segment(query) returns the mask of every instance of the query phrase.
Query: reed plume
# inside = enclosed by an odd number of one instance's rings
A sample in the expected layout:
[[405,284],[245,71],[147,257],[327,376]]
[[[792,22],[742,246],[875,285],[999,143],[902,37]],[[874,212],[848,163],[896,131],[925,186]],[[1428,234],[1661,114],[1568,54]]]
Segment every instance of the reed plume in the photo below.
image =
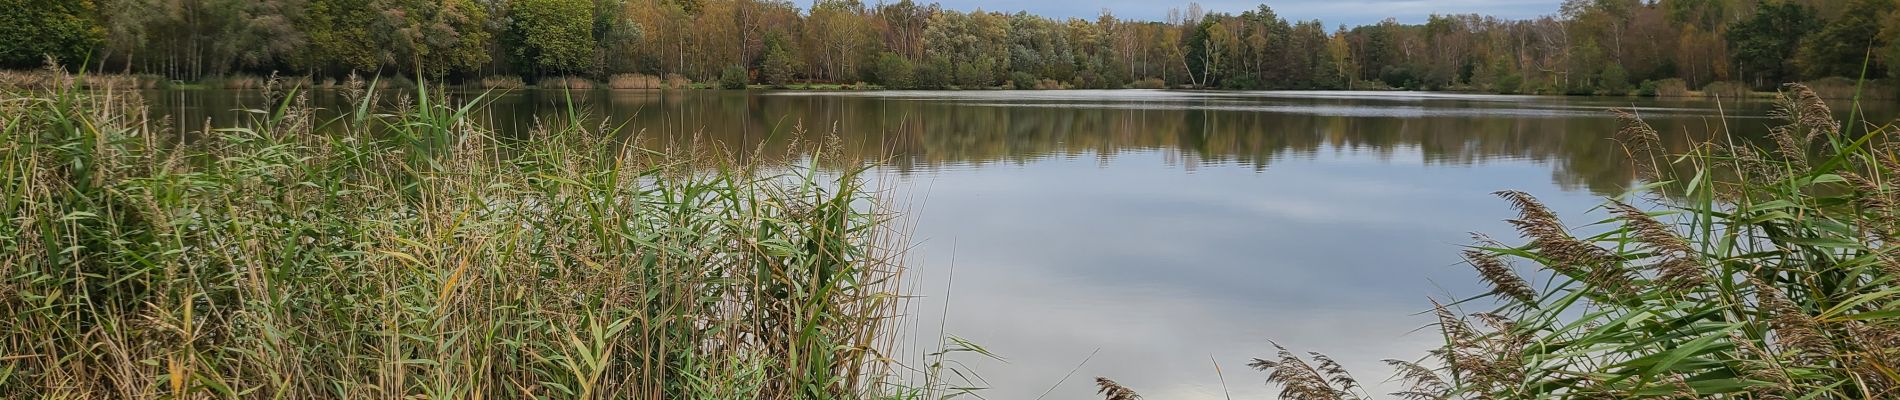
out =
[[1633,231],[1636,239],[1647,246],[1654,252],[1653,257],[1657,259],[1654,264],[1657,283],[1673,291],[1686,291],[1702,286],[1705,281],[1703,266],[1697,258],[1698,254],[1688,241],[1680,236],[1672,229],[1646,212],[1620,200],[1611,200],[1612,213],[1621,218],[1629,229]]
[[1395,370],[1394,379],[1403,385],[1403,390],[1389,394],[1404,400],[1437,400],[1450,398],[1453,387],[1439,376],[1437,372],[1414,362],[1394,359],[1388,359],[1383,361]]
[[574,116],[537,127],[533,141],[500,140],[474,118],[486,97],[454,101],[426,84],[392,102],[355,78],[344,94],[356,102],[335,117],[319,118],[300,86],[275,79],[262,85],[274,104],[240,122],[203,126],[192,141],[171,142],[172,127],[154,126],[137,98],[73,89],[0,94],[0,216],[0,316],[0,398],[410,398],[681,398],[838,399],[883,398],[892,378],[889,357],[902,263],[902,236],[889,225],[894,211],[861,181],[868,166],[840,164],[837,170],[798,168],[768,172],[742,165],[681,159],[684,153],[629,160],[626,149],[595,146],[617,133]]
[[[1519,213],[1510,222],[1526,245],[1509,246],[1478,235],[1464,257],[1492,287],[1490,293],[1454,305],[1501,303],[1495,310],[1462,315],[1434,299],[1431,310],[1444,343],[1418,362],[1387,360],[1404,389],[1392,395],[1407,399],[1613,398],[1855,399],[1900,397],[1900,314],[1900,259],[1887,246],[1893,242],[1895,193],[1885,181],[1900,165],[1892,154],[1899,146],[1864,139],[1869,135],[1900,130],[1896,125],[1868,126],[1861,136],[1831,121],[1831,110],[1804,86],[1792,85],[1782,94],[1783,105],[1772,115],[1789,122],[1773,130],[1774,150],[1705,142],[1680,156],[1691,175],[1664,176],[1644,188],[1655,196],[1631,196],[1655,201],[1665,212],[1651,212],[1628,202],[1607,198],[1602,206],[1610,216],[1589,229],[1598,232],[1582,239],[1558,219],[1557,213],[1526,193],[1498,191]],[[1323,396],[1312,374],[1284,352],[1279,359],[1261,364],[1273,368],[1294,396]],[[1527,292],[1504,259],[1526,260],[1540,271],[1568,277]],[[1619,138],[1638,145],[1650,134],[1634,114],[1618,113],[1625,124]],[[1810,154],[1808,141],[1824,142],[1830,154]]]
[[1479,272],[1480,278],[1492,285],[1494,292],[1502,294],[1525,304],[1533,304],[1536,294],[1534,289],[1506,263],[1497,256],[1489,253],[1475,250],[1466,250],[1464,254],[1465,260]]
[[1777,93],[1777,106],[1769,115],[1787,121],[1793,125],[1807,131],[1803,139],[1809,141],[1825,136],[1832,136],[1838,134],[1840,127],[1839,123],[1834,119],[1832,111],[1814,90],[1801,83],[1783,84],[1784,90]]
[[1623,294],[1629,292],[1630,274],[1616,265],[1618,258],[1608,250],[1573,237],[1558,217],[1535,197],[1521,191],[1505,190],[1493,194],[1508,201],[1520,214],[1519,218],[1508,220],[1524,236],[1531,239],[1531,246],[1538,250],[1538,255],[1548,258],[1551,262],[1550,267],[1573,277],[1591,282],[1593,288],[1609,294]]
[[1611,111],[1617,118],[1621,127],[1615,136],[1628,153],[1640,176],[1645,179],[1654,180],[1660,177],[1659,159],[1666,155],[1660,134],[1637,114],[1625,109],[1612,109]]
[[[1328,370],[1315,367],[1276,342],[1272,345],[1278,350],[1273,360],[1255,358],[1248,364],[1252,369],[1269,373],[1266,381],[1268,385],[1278,385],[1281,389],[1280,398],[1290,400],[1330,400],[1363,399],[1355,390],[1357,383],[1329,358],[1318,359],[1323,366],[1330,366]],[[1339,371],[1337,374],[1328,374],[1329,370]]]
[[1104,395],[1104,400],[1137,400],[1142,397],[1133,390],[1120,384],[1115,381],[1105,377],[1097,377],[1095,380],[1098,387],[1098,394]]

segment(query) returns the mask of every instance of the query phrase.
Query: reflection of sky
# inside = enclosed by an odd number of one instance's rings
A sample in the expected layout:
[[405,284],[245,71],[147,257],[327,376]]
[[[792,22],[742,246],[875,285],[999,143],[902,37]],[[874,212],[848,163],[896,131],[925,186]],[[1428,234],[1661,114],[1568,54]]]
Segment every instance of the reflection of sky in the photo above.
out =
[[[1728,123],[1740,139],[1766,131],[1765,106],[1676,99],[1537,97],[1401,92],[1286,92],[1078,91],[671,92],[603,91],[580,99],[582,109],[601,110],[658,139],[699,142],[701,135],[738,145],[736,153],[769,146],[761,137],[785,135],[791,124],[836,128],[848,143],[896,146],[895,178],[916,219],[915,283],[920,287],[909,362],[936,342],[937,322],[1010,358],[1008,363],[970,361],[995,387],[991,399],[1036,398],[1097,347],[1102,351],[1053,392],[1050,399],[1094,399],[1090,377],[1111,376],[1156,399],[1223,398],[1210,356],[1222,367],[1235,398],[1264,398],[1263,374],[1245,369],[1247,358],[1271,356],[1269,338],[1301,351],[1330,353],[1373,384],[1389,373],[1378,359],[1415,357],[1436,340],[1429,332],[1409,333],[1425,325],[1426,296],[1462,298],[1484,290],[1457,258],[1469,230],[1509,238],[1507,205],[1488,194],[1499,189],[1528,190],[1580,225],[1598,195],[1621,192],[1633,176],[1622,151],[1608,138],[1616,129],[1605,108],[1638,106],[1670,143],[1686,145],[1695,132],[1716,132]],[[565,93],[531,91],[502,97],[482,119],[506,132],[565,115]],[[238,103],[228,91],[185,91],[152,97],[173,121],[232,118]],[[1877,104],[1869,110],[1886,122],[1896,114],[1893,104]],[[336,110],[334,96],[318,92],[317,103]],[[1032,107],[1039,103],[1081,104],[1068,108]]]
[[1509,207],[1488,193],[1502,188],[1537,193],[1557,209],[1582,212],[1597,203],[1590,194],[1564,192],[1549,180],[1550,166],[1521,160],[1452,167],[1428,165],[1415,150],[1378,154],[1343,149],[1279,162],[1262,172],[1243,165],[1203,163],[1188,172],[1168,150],[1122,152],[1104,162],[1092,155],[1039,159],[1023,165],[971,166],[910,175],[906,184],[921,201],[914,210],[917,270],[924,286],[919,344],[933,345],[946,282],[955,267],[945,331],[985,345],[1009,361],[973,363],[992,386],[989,398],[1036,398],[1097,348],[1102,350],[1050,395],[1050,399],[1093,399],[1092,376],[1110,376],[1157,399],[1215,399],[1224,397],[1210,357],[1219,362],[1231,391],[1237,398],[1261,398],[1271,394],[1261,383],[1266,375],[1245,368],[1248,358],[1271,356],[1270,338],[1299,351],[1324,351],[1357,370],[1362,381],[1381,382],[1389,372],[1379,359],[1415,357],[1437,340],[1430,332],[1409,333],[1425,325],[1426,296],[1473,295],[1484,290],[1458,260],[1458,245],[1468,243],[1467,231],[1478,230],[1506,236]]
[[[1458,117],[1557,118],[1601,117],[1609,107],[1632,110],[1649,117],[1717,116],[1721,114],[1705,104],[1695,107],[1668,107],[1640,104],[1636,101],[1621,102],[1612,98],[1575,100],[1564,97],[1405,91],[1191,91],[1169,90],[1060,90],[1038,91],[899,91],[838,92],[774,92],[766,95],[778,97],[840,96],[949,102],[967,106],[1139,110],[1198,110],[1272,113],[1335,117],[1395,117],[1399,118]],[[1763,118],[1759,116],[1733,116],[1739,118]],[[1654,99],[1639,99],[1645,103],[1654,103]]]

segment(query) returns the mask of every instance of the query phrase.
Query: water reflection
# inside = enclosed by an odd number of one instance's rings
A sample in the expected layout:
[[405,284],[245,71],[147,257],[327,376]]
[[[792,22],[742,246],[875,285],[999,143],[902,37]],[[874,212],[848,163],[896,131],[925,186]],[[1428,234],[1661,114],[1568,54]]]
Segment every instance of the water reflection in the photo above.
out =
[[[688,142],[715,143],[743,156],[760,155],[776,159],[796,152],[787,147],[815,145],[823,135],[836,135],[846,158],[888,160],[890,168],[903,173],[1002,164],[1023,164],[1054,157],[1094,157],[1105,163],[1128,151],[1165,150],[1169,163],[1190,171],[1209,165],[1239,165],[1262,171],[1284,160],[1330,157],[1325,152],[1365,151],[1387,161],[1397,154],[1413,155],[1427,164],[1461,166],[1496,160],[1530,160],[1551,165],[1551,179],[1562,187],[1612,195],[1626,189],[1635,176],[1621,147],[1608,137],[1617,127],[1603,110],[1612,107],[1635,108],[1654,124],[1674,151],[1688,148],[1688,144],[1724,127],[1715,103],[1706,101],[1659,101],[1643,99],[1576,99],[1525,96],[1360,92],[1037,91],[780,93],[764,94],[628,91],[578,93],[527,91],[500,95],[480,117],[506,134],[519,136],[537,123],[564,123],[571,103],[596,118],[606,117],[626,126],[645,146],[664,147]],[[186,121],[241,119],[236,109],[258,106],[255,92],[195,91],[156,94],[156,111]],[[1771,122],[1761,118],[1767,105],[1757,102],[1728,106],[1729,130],[1744,138],[1759,137]],[[337,93],[318,92],[314,103],[332,109],[342,109]],[[1873,115],[1891,118],[1892,107],[1872,107]]]
[[[1381,358],[1413,356],[1438,341],[1422,328],[1425,297],[1458,298],[1485,290],[1458,261],[1457,248],[1473,230],[1509,237],[1509,209],[1489,192],[1514,188],[1536,194],[1572,221],[1583,221],[1600,196],[1619,194],[1636,182],[1636,171],[1612,136],[1617,126],[1602,109],[1635,106],[1658,128],[1672,151],[1725,129],[1743,141],[1766,132],[1765,105],[1686,101],[1387,93],[1080,91],[725,93],[593,92],[576,96],[570,103],[631,128],[634,139],[651,147],[707,142],[772,163],[835,134],[846,159],[885,159],[901,198],[912,199],[919,294],[908,358],[934,349],[939,329],[982,343],[1010,361],[973,363],[997,399],[1034,398],[1054,388],[1048,399],[1093,399],[1089,378],[1107,375],[1159,399],[1265,398],[1264,376],[1243,367],[1247,358],[1271,355],[1270,338],[1297,349],[1325,351],[1356,371],[1378,393],[1387,391]],[[535,123],[565,123],[569,96],[548,91],[501,95],[480,118],[506,135],[520,136]],[[237,118],[230,110],[257,99],[250,93],[190,92],[152,94],[155,109],[184,121]],[[1869,114],[1892,119],[1892,105],[1868,105]],[[338,109],[334,93],[317,93],[315,103]]]

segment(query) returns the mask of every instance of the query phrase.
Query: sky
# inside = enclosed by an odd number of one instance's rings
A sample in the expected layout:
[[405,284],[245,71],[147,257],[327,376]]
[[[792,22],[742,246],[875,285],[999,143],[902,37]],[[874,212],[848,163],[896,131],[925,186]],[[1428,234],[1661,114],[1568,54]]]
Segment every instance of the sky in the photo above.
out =
[[[1512,19],[1529,18],[1556,13],[1561,0],[1264,0],[1281,17],[1291,21],[1320,19],[1328,26],[1373,24],[1391,16],[1405,23],[1421,23],[1431,14],[1465,14],[1474,13]],[[1021,0],[936,0],[947,9],[968,11],[980,8],[987,11],[1027,11],[1033,14],[1056,18],[1076,17],[1094,19],[1105,7],[1122,19],[1164,20],[1170,8],[1186,9],[1189,0],[1158,1],[1141,0],[1055,1]],[[1198,1],[1207,12],[1237,13],[1255,8],[1261,1],[1221,0]]]

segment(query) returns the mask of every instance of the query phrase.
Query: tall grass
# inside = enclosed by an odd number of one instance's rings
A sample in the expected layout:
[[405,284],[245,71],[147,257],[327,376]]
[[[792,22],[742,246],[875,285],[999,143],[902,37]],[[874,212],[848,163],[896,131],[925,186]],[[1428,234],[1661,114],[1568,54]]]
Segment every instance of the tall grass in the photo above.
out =
[[250,122],[228,126],[179,126],[207,134],[197,141],[179,141],[178,126],[147,118],[137,97],[74,89],[0,94],[0,313],[0,398],[642,398],[649,399],[858,398],[870,396],[889,373],[887,321],[894,316],[901,257],[886,205],[862,184],[862,168],[823,174],[806,167],[777,171],[726,162],[719,154],[665,155],[615,142],[615,129],[548,120],[529,140],[503,140],[472,121],[483,101],[450,102],[424,85],[409,93],[381,94],[357,82],[347,91],[353,108],[321,121],[299,91],[266,84],[273,108],[249,110]]
[[[1900,260],[1887,246],[1900,236],[1894,176],[1900,169],[1894,125],[1868,124],[1853,113],[1841,122],[1815,92],[1802,85],[1788,85],[1773,116],[1785,124],[1773,130],[1772,148],[1710,142],[1685,155],[1659,154],[1656,132],[1634,114],[1621,113],[1625,125],[1619,136],[1655,181],[1634,193],[1652,197],[1611,199],[1603,207],[1611,217],[1576,230],[1530,194],[1510,190],[1497,193],[1521,214],[1511,222],[1528,243],[1509,245],[1483,238],[1464,255],[1495,290],[1478,297],[1433,308],[1445,345],[1421,360],[1390,360],[1407,389],[1394,395],[1410,399],[1543,398],[1654,398],[1851,399],[1900,397]],[[1366,398],[1339,380],[1316,379],[1305,361],[1284,359],[1264,369],[1308,379],[1281,380],[1286,398]],[[1530,279],[1518,274],[1517,263],[1534,267]],[[1686,164],[1688,173],[1669,174],[1671,164]],[[1466,307],[1487,307],[1488,311],[1466,314]]]
[[[1525,243],[1514,246],[1480,235],[1463,257],[1493,289],[1488,293],[1448,304],[1432,301],[1435,329],[1445,343],[1418,360],[1386,360],[1402,390],[1389,394],[1400,399],[1538,399],[1542,398],[1667,399],[1857,399],[1900,398],[1900,256],[1887,246],[1900,237],[1900,189],[1893,180],[1900,171],[1900,126],[1865,122],[1856,110],[1841,122],[1813,89],[1793,83],[1779,93],[1772,116],[1784,124],[1771,130],[1772,148],[1725,142],[1705,142],[1686,154],[1665,154],[1657,131],[1632,112],[1614,111],[1624,126],[1616,133],[1649,183],[1600,207],[1610,216],[1575,229],[1531,194],[1509,190],[1495,193],[1520,213],[1512,223]],[[1275,344],[1277,356],[1250,362],[1286,400],[1329,400],[1374,398],[1345,367],[1319,352],[1303,357]],[[1111,400],[1134,398],[1132,391],[1109,379],[1098,378],[1099,393]]]

